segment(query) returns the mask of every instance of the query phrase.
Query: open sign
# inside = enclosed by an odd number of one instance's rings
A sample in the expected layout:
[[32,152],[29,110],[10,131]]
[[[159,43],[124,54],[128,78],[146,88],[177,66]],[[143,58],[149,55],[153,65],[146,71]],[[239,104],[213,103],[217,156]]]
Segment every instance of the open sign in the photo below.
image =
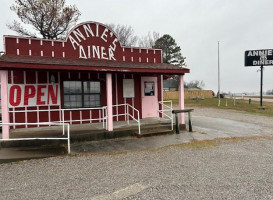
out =
[[8,84],[8,104],[9,108],[16,107],[27,107],[34,106],[53,105],[60,105],[60,89],[59,84],[53,84],[55,85],[49,84]]

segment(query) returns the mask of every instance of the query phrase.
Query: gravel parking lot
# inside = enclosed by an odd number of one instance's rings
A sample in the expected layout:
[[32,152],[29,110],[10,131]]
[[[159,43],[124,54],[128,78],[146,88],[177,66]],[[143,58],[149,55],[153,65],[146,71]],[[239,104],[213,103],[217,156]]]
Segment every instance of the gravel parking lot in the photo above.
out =
[[[0,199],[124,199],[273,199],[273,141],[271,135],[244,139],[224,139],[206,142],[199,141],[197,145],[176,145],[148,150],[78,155],[26,161],[0,165]],[[229,117],[229,111],[224,115]],[[214,113],[217,117],[221,114]],[[260,123],[266,123],[262,119]],[[269,130],[271,125],[267,125]]]

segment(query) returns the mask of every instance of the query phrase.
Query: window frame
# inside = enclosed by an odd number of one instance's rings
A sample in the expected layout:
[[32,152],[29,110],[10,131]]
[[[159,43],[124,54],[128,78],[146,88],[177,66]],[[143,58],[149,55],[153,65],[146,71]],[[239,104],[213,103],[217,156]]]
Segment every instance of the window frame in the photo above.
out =
[[[64,81],[63,82],[63,106],[65,109],[84,108],[95,108],[100,107],[102,106],[102,102],[101,83],[100,81],[96,81],[84,80],[85,81],[77,80],[66,80]],[[76,93],[66,93],[65,90],[65,86],[64,88],[65,82],[80,82],[81,90],[80,92]],[[67,106],[65,106],[65,98],[66,94],[67,96],[74,95],[80,95],[81,97],[81,105],[80,107],[76,106],[77,107],[73,106],[72,108],[71,103],[71,101],[69,101],[70,105],[69,107]],[[85,103],[86,105],[84,98],[87,95],[99,95],[99,103],[98,107],[97,105],[90,107],[92,106],[86,106]],[[84,89],[84,82],[92,82],[99,83],[99,92],[85,92]]]

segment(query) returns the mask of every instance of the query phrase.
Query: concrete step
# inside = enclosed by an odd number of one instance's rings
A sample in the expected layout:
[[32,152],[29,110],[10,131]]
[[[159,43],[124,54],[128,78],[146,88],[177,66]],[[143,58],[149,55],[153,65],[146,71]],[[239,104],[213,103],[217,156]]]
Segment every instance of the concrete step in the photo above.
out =
[[51,157],[68,154],[67,153],[67,149],[63,146],[38,146],[40,147],[35,146],[32,146],[28,147],[21,147],[1,148],[0,151],[0,164],[2,163],[17,162],[23,160],[37,159]]

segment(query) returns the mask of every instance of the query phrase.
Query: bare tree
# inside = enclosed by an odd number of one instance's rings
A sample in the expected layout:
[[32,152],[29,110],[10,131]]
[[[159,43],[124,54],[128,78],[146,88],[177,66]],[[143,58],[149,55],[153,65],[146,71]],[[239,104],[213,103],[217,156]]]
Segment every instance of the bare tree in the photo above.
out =
[[25,24],[33,26],[36,32],[31,32],[22,26],[20,22],[16,21],[11,24],[7,25],[10,29],[24,36],[36,37],[37,32],[44,38],[49,39],[56,39],[64,37],[67,32],[78,20],[81,14],[75,5],[73,6],[65,6],[65,0],[15,0],[14,4],[12,5],[10,9],[15,12],[21,21]]
[[205,84],[203,80],[199,81],[200,80],[195,80],[191,81],[189,83],[185,83],[185,88],[192,88],[203,89],[205,86]]
[[157,32],[152,32],[154,33],[149,32],[148,35],[144,36],[139,39],[139,46],[142,47],[149,48],[153,48],[153,45],[154,47],[156,41],[161,37],[159,33]]
[[138,37],[134,35],[134,29],[130,26],[126,25],[122,25],[118,24],[119,25],[111,24],[107,24],[117,35],[119,39],[122,44],[122,45],[132,47],[130,46],[135,46],[138,40]]

